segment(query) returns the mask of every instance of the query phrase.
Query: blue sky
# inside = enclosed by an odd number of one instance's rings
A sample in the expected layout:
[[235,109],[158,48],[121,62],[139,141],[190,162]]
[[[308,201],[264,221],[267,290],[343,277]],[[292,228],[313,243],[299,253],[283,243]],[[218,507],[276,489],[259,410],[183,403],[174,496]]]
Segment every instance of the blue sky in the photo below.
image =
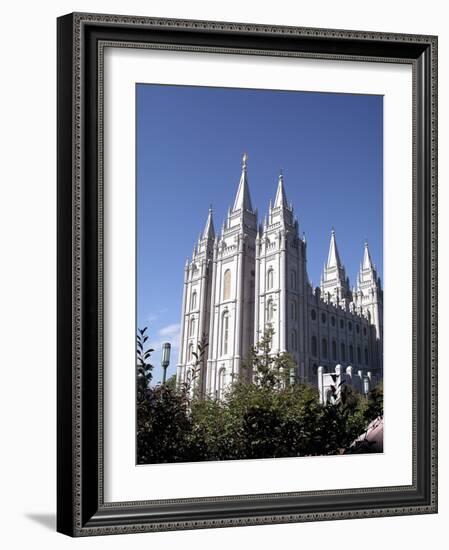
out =
[[248,153],[248,178],[253,207],[258,208],[260,222],[275,195],[279,170],[283,170],[286,193],[299,219],[300,232],[305,232],[308,244],[308,271],[310,279],[317,285],[327,256],[331,227],[335,228],[340,255],[353,286],[362,256],[364,240],[368,240],[372,257],[382,278],[383,200],[383,100],[382,96],[139,84],[136,91],[137,103],[137,323],[139,327],[148,326],[151,343],[156,350],[152,357],[155,368],[155,381],[161,380],[160,349],[162,342],[169,341],[173,347],[168,375],[174,374],[177,361],[184,264],[205,224],[208,208],[212,203],[216,232],[220,229],[228,208],[233,202],[240,175],[242,153]]

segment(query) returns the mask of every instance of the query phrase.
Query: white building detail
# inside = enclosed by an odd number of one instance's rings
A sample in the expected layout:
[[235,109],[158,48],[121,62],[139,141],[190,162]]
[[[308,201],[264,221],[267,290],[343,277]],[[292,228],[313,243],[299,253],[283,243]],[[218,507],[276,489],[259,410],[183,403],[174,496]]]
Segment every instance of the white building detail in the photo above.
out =
[[[251,346],[260,340],[268,326],[273,327],[272,353],[287,352],[296,360],[296,380],[317,384],[324,371],[334,372],[336,365],[364,375],[365,371],[373,381],[382,379],[383,291],[366,242],[355,289],[351,289],[337,246],[335,231],[331,231],[329,252],[319,286],[313,289],[307,274],[307,244],[304,236],[299,237],[299,225],[292,206],[287,200],[282,172],[279,176],[274,202],[269,205],[268,214],[260,226],[257,221],[257,211],[252,207],[247,176],[247,156],[244,154],[241,174],[235,199],[219,235],[215,235],[211,209],[204,230],[194,249],[191,260],[186,260],[181,325],[181,339],[177,377],[178,385],[186,381],[194,365],[198,372],[195,383],[201,394],[220,398],[228,385],[234,380],[252,376],[243,366]],[[207,355],[199,366],[194,354],[202,337],[208,342]]]

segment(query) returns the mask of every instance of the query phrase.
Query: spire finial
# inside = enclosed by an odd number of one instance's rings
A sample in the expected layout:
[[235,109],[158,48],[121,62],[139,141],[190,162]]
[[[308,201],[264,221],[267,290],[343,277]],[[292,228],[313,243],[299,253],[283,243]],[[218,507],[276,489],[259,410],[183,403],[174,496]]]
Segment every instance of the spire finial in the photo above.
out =
[[215,231],[213,222],[212,209],[212,204],[210,204],[208,215],[203,233],[202,238],[209,238],[214,239],[215,237]]
[[242,171],[239,184],[232,211],[234,212],[238,210],[247,211],[253,212],[249,192],[247,178],[247,162],[248,156],[245,152],[242,159]]
[[363,267],[364,270],[369,269],[373,269],[373,264],[371,258],[367,239],[365,239],[364,251],[364,255],[362,263],[361,270]]
[[335,231],[334,227],[332,225],[330,243],[328,256],[327,265],[326,267],[329,268],[335,267],[340,268],[342,267],[340,259],[336,242]]
[[283,171],[281,167],[278,179],[278,184],[274,205],[275,208],[279,207],[288,208],[288,204],[283,184]]

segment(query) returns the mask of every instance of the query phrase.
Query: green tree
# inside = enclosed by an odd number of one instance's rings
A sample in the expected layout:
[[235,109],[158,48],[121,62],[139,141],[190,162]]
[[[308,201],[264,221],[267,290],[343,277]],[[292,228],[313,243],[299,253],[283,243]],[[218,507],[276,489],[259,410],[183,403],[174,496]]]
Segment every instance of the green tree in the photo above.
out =
[[289,354],[271,354],[272,329],[268,328],[260,342],[251,351],[245,363],[246,376],[234,380],[221,400],[200,397],[198,391],[201,370],[204,366],[207,344],[204,339],[199,344],[193,367],[184,383],[177,385],[173,376],[164,386],[147,387],[142,400],[138,402],[137,421],[137,439],[138,463],[172,462],[327,455],[341,453],[365,430],[370,422],[382,413],[382,386],[375,387],[366,398],[349,386],[341,388],[341,398],[333,404],[321,405],[316,387],[299,383],[290,376],[296,365]]
[[148,346],[147,341],[148,341],[147,326],[142,329],[138,329],[136,343],[136,384],[137,402],[141,401],[144,397],[145,392],[151,382],[153,375],[153,366],[149,361],[151,354],[154,350]]
[[296,364],[292,356],[286,352],[273,354],[271,351],[274,332],[273,326],[269,325],[263,335],[261,339],[255,346],[251,347],[247,360],[244,362],[243,367],[247,373],[246,377],[249,381],[252,377],[254,383],[261,387],[278,389],[284,385],[289,384],[292,379],[296,368]]

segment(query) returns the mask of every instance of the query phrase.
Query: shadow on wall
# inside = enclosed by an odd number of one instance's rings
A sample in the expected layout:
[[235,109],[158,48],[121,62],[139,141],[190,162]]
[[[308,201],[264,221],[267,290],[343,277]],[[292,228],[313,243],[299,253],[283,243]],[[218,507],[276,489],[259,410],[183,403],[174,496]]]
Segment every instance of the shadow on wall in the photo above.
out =
[[30,520],[41,525],[46,528],[52,531],[56,531],[56,513],[26,513],[25,517]]

